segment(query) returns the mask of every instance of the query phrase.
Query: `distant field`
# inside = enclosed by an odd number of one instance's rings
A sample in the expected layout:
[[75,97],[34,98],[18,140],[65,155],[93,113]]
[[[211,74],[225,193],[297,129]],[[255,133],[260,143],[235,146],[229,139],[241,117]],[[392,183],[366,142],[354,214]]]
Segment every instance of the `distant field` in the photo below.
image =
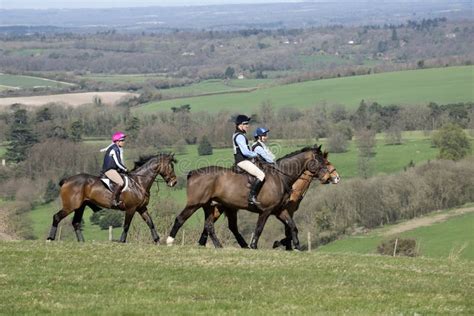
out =
[[474,100],[474,66],[466,66],[404,71],[312,81],[259,89],[246,93],[235,93],[177,99],[154,102],[135,108],[136,112],[150,113],[186,104],[190,104],[193,111],[205,111],[216,112],[220,110],[228,110],[232,112],[254,113],[262,102],[268,101],[277,108],[285,106],[303,108],[326,102],[332,104],[341,104],[353,109],[357,107],[362,99],[369,101],[377,101],[383,105],[396,104],[427,104],[431,102],[443,103],[468,102]]
[[92,315],[131,315],[142,314],[165,315],[315,315],[323,314],[350,315],[439,315],[453,314],[472,315],[474,311],[472,296],[474,290],[473,261],[415,258],[395,258],[382,256],[349,254],[330,254],[317,252],[290,252],[266,250],[216,249],[181,246],[168,247],[134,243],[122,244],[100,242],[80,244],[71,242],[20,241],[22,242],[0,242],[1,263],[0,268],[0,311],[7,315],[68,314]]
[[[437,258],[445,258],[454,257],[463,259],[474,260],[474,237],[473,233],[474,221],[474,208],[471,204],[471,212],[450,218],[445,221],[434,223],[426,227],[415,227],[412,229],[398,233],[390,233],[390,230],[395,229],[401,225],[419,220],[417,219],[395,225],[384,226],[383,228],[375,230],[366,235],[361,235],[349,237],[328,244],[319,248],[320,251],[325,253],[340,252],[347,252],[363,254],[372,254],[376,252],[376,248],[382,241],[392,239],[397,237],[402,238],[412,238],[416,239],[422,256]],[[439,216],[440,213],[433,213],[426,216],[427,220],[431,217]],[[452,210],[446,211],[440,214],[448,215],[458,210]]]
[[243,92],[247,92],[270,83],[274,80],[266,79],[244,79],[240,80],[236,79],[226,81],[224,80],[214,79],[204,81],[188,86],[165,89],[159,91],[166,97],[172,96],[174,97],[182,95],[190,95],[209,94],[213,93],[236,92],[240,91]]
[[124,97],[138,94],[134,94],[126,92],[87,92],[83,93],[76,93],[62,94],[38,96],[24,97],[20,97],[0,98],[0,108],[9,106],[16,103],[22,104],[33,107],[41,106],[45,104],[54,102],[55,103],[65,104],[71,106],[79,106],[85,104],[92,104],[96,96],[100,97],[101,101],[105,104],[112,105]]
[[148,74],[126,75],[116,75],[118,74],[110,75],[92,74],[88,75],[78,76],[79,79],[83,78],[84,79],[93,80],[98,82],[111,83],[143,83],[149,80],[164,78],[162,74]]
[[4,74],[0,74],[0,86],[13,89],[22,89],[38,87],[46,87],[61,88],[73,85],[73,84],[46,79],[38,77],[27,76],[15,75]]

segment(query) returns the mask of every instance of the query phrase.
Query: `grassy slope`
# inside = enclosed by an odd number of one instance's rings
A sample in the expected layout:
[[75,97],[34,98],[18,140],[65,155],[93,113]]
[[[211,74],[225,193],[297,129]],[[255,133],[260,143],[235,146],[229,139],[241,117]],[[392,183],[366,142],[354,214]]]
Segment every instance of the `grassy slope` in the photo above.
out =
[[263,102],[269,100],[276,107],[290,106],[307,107],[324,102],[328,102],[332,104],[342,104],[350,108],[356,108],[362,99],[370,101],[376,101],[384,105],[393,104],[425,104],[431,101],[439,103],[465,102],[474,100],[473,91],[474,85],[473,72],[474,66],[467,66],[394,72],[370,75],[313,81],[261,89],[248,93],[229,94],[178,99],[150,103],[139,107],[134,111],[150,113],[162,110],[167,110],[174,106],[178,106],[189,103],[194,111],[205,110],[212,112],[226,110],[252,113]]
[[5,74],[0,74],[0,85],[22,88],[32,88],[36,86],[57,87],[64,87],[68,85],[56,81],[46,80],[41,78],[37,78],[28,76],[13,75]]
[[326,313],[349,314],[421,314],[474,313],[474,303],[471,299],[474,288],[473,262],[355,255],[346,254],[292,253],[277,251],[251,251],[232,249],[217,250],[192,247],[159,247],[141,244],[87,243],[79,246],[75,243],[13,242],[0,242],[1,263],[0,268],[0,284],[6,291],[0,291],[0,310],[6,314],[33,314],[44,313],[67,314],[158,314],[165,315],[196,314],[308,314]]
[[[320,251],[325,253],[342,252],[349,252],[363,254],[375,253],[377,247],[382,241],[398,237],[403,238],[412,238],[416,239],[422,256],[437,258],[448,258],[449,256],[456,255],[463,259],[474,260],[474,246],[473,242],[474,213],[469,213],[451,218],[444,222],[436,223],[427,227],[421,227],[395,235],[389,236],[385,236],[382,234],[393,226],[385,226],[382,228],[371,232],[367,235],[349,237],[342,239],[321,247]],[[434,216],[440,213],[427,215]]]

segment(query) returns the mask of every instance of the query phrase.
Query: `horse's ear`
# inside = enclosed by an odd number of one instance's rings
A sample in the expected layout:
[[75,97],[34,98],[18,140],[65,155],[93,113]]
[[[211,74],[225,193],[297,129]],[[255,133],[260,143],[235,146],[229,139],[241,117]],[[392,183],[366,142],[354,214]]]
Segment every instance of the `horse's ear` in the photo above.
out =
[[324,151],[323,156],[326,160],[328,156],[328,152],[326,151]]
[[322,145],[318,145],[320,146],[317,148],[320,153],[321,151],[321,149]]

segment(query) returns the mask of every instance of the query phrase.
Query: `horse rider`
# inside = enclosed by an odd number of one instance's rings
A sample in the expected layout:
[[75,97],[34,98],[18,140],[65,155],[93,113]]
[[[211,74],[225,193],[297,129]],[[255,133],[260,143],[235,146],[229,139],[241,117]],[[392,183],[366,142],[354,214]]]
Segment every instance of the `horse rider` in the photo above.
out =
[[124,181],[119,173],[123,173],[127,172],[127,168],[125,166],[123,162],[123,148],[126,136],[123,132],[115,132],[112,137],[112,144],[105,148],[100,151],[105,153],[102,171],[103,174],[112,181],[117,184],[113,191],[113,195],[112,208],[119,209],[125,209],[125,205],[120,199],[121,190],[123,189],[124,185]]
[[271,151],[266,145],[265,143],[268,139],[268,134],[270,130],[264,127],[259,127],[255,130],[254,135],[255,142],[252,146],[252,151],[254,152],[266,162],[272,164],[276,163],[275,162],[275,156]]
[[234,157],[236,165],[250,174],[256,177],[256,179],[251,185],[251,186],[248,198],[249,207],[259,207],[260,205],[256,198],[263,184],[265,177],[264,172],[253,163],[250,159],[257,157],[257,154],[250,150],[246,134],[249,128],[249,124],[250,118],[245,115],[238,115],[235,120],[235,131],[232,138],[233,143]]

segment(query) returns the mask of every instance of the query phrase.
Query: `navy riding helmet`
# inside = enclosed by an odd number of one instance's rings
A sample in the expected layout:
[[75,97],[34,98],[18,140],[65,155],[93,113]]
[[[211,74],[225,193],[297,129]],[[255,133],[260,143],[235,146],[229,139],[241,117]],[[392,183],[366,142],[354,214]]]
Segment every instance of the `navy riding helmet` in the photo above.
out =
[[248,123],[251,119],[251,118],[245,115],[238,115],[235,120],[235,124],[238,125],[247,123],[248,125]]
[[254,135],[254,137],[263,136],[265,136],[270,130],[264,127],[259,127],[255,130]]

